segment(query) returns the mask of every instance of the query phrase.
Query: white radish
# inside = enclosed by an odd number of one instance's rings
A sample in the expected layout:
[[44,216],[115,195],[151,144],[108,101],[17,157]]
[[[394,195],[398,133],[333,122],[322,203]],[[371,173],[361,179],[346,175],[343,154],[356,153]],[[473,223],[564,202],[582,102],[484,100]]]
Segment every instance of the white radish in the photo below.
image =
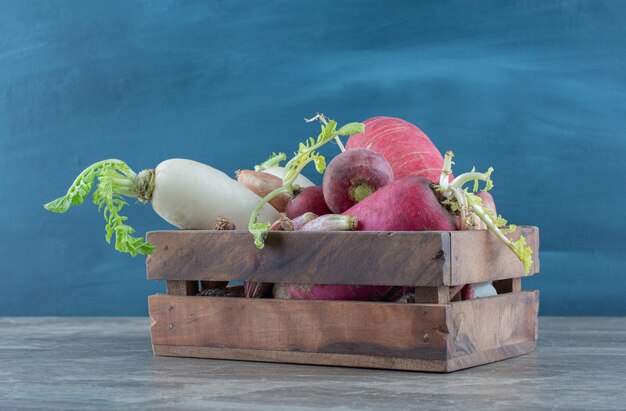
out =
[[[66,195],[45,205],[46,209],[56,212],[65,212],[73,205],[79,205],[84,201],[93,187],[96,176],[98,180],[97,187],[93,194],[93,201],[103,210],[106,221],[106,239],[108,243],[115,233],[116,242],[115,246],[116,250],[133,254],[151,254],[155,248],[143,239],[131,236],[134,230],[123,222],[128,218],[118,214],[126,203],[122,197],[136,197],[142,202],[151,202],[157,214],[176,227],[186,229],[212,229],[216,218],[220,216],[228,217],[238,227],[246,227],[251,213],[257,207],[260,197],[224,173],[209,166],[195,161],[182,159],[172,159],[162,162],[153,170],[146,170],[136,173],[125,163],[115,158],[98,162],[85,169],[75,180]],[[267,221],[273,221],[280,218],[280,214],[268,204],[260,208],[261,218]]]
[[[180,229],[212,229],[216,218],[220,216],[225,216],[234,223],[236,227],[246,227],[250,218],[250,214],[260,199],[256,194],[224,173],[207,165],[192,160],[176,159],[170,159],[159,164],[155,170],[155,182],[151,200],[153,208],[159,216]],[[261,213],[261,218],[265,221],[274,221],[280,218],[280,214],[267,203]]]

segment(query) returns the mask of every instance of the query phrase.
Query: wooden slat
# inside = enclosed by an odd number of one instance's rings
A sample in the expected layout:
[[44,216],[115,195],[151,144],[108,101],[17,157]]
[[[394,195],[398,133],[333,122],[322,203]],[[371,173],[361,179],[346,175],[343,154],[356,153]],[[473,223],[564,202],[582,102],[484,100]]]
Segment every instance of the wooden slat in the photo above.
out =
[[153,345],[153,351],[155,355],[160,356],[186,357],[252,361],[318,365],[387,369],[410,371],[446,372],[450,360],[425,360],[413,358],[401,358],[366,355],[339,354],[279,351],[210,347],[159,345]]
[[287,281],[293,283],[439,286],[449,281],[450,275],[449,258],[450,242],[450,232],[271,232],[262,251],[256,248],[249,233],[245,231],[179,231],[148,232],[147,238],[156,248],[156,252],[146,258],[148,279],[189,280],[248,280],[274,283]]
[[474,300],[457,302],[452,304],[451,318],[453,323],[451,336],[452,342],[451,348],[452,352],[451,357],[459,357],[479,352],[486,352],[504,347],[536,340],[536,328],[538,309],[538,291],[528,291],[502,295]]
[[446,360],[448,355],[448,333],[446,312],[450,309],[450,305],[426,305],[338,301],[315,301],[273,300],[209,297],[184,297],[156,295],[149,298],[152,340],[154,345],[166,345],[261,350],[374,356],[396,358],[413,358],[429,360]]
[[198,281],[189,281],[171,280],[167,280],[167,295],[191,296],[195,296],[199,290],[199,286]]
[[[493,280],[522,277],[526,276],[522,264],[514,253],[509,249],[492,233],[486,230],[470,230],[466,231],[451,231],[451,274],[449,285],[483,282]],[[533,264],[530,275],[539,272],[539,229],[535,227],[519,227],[516,231],[506,236],[517,240],[522,233],[526,238],[527,242],[533,250]]]
[[437,304],[445,304],[450,302],[450,294],[449,287],[445,286],[438,287],[415,287],[415,302],[419,304],[420,303]]
[[532,340],[499,347],[484,351],[474,352],[474,353],[449,359],[446,364],[446,372],[451,372],[503,360],[514,357],[531,353],[535,351],[536,347],[536,340]]
[[323,301],[290,301],[208,297],[151,296],[149,300],[153,347],[156,355],[265,361],[422,371],[449,372],[500,360],[535,351],[537,335],[538,291],[529,291],[443,305]]

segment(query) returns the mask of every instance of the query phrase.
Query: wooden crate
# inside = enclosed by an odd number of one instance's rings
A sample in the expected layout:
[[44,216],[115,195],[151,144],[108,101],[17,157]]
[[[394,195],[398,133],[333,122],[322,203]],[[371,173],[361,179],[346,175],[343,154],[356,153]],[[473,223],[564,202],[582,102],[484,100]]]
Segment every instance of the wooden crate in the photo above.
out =
[[[446,232],[271,232],[263,250],[256,249],[249,233],[242,231],[164,231],[148,233],[148,240],[157,247],[155,253],[147,258],[148,279],[167,280],[168,295],[149,296],[152,342],[155,355],[347,366],[419,371],[449,372],[525,354],[536,350],[539,291],[521,291],[522,266],[515,255],[490,233],[482,230]],[[345,301],[306,301],[196,296],[199,281],[234,280],[239,279],[273,282],[415,286],[417,303],[413,304]],[[469,301],[450,301],[449,289],[457,285],[492,280],[501,295]],[[535,227],[520,227],[514,235],[524,234],[533,249],[534,260],[531,274],[539,271],[539,230]]]

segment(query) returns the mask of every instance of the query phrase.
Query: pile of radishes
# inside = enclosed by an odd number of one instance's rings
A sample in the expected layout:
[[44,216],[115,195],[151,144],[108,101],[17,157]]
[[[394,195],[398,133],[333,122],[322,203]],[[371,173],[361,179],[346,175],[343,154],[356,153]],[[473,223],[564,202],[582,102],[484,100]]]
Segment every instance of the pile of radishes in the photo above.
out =
[[[81,204],[98,181],[92,200],[105,211],[107,242],[115,235],[117,250],[133,254],[150,254],[155,249],[141,238],[132,237],[133,230],[119,213],[126,203],[122,197],[135,197],[144,202],[151,202],[155,211],[168,222],[181,229],[228,229],[248,227],[258,248],[263,248],[265,237],[275,230],[324,231],[352,230],[375,231],[414,231],[490,229],[517,255],[528,273],[531,263],[531,249],[526,245],[524,236],[513,242],[504,235],[516,228],[497,215],[493,199],[487,191],[492,187],[491,168],[485,173],[473,171],[452,177],[452,152],[447,152],[444,157],[425,134],[413,124],[397,118],[376,116],[361,123],[350,123],[338,129],[336,122],[319,115],[313,119],[321,121],[321,134],[300,144],[292,159],[281,153],[252,170],[237,171],[235,180],[218,170],[192,160],[170,159],[153,169],[136,173],[121,160],[104,160],[85,169],[76,179],[65,196],[45,205],[50,211],[65,212],[72,205]],[[247,282],[245,286],[246,296],[328,300],[396,300],[403,292],[394,287],[365,285],[359,286],[316,284],[268,284]],[[337,141],[342,151],[327,164],[317,150],[329,141]],[[324,173],[322,186],[316,186],[300,173],[311,162],[319,172]],[[476,296],[492,295],[496,291],[487,283]],[[468,285],[461,294],[466,298],[474,298],[474,289]],[[343,135],[349,137],[344,149],[340,139]],[[472,190],[463,187],[468,182],[474,182]],[[480,192],[479,181],[485,182]]]

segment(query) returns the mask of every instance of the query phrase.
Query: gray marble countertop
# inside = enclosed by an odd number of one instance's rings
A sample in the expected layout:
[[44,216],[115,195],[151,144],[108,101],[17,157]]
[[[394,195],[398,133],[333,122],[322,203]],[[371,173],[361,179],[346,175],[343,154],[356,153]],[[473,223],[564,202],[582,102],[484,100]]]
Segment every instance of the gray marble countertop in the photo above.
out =
[[541,317],[538,350],[532,354],[449,374],[437,374],[248,362],[156,357],[152,356],[148,318],[67,318],[45,317],[34,318],[0,317],[0,409],[161,409],[288,410],[331,409],[336,410],[369,409],[399,410],[406,409],[557,409],[567,410],[590,409],[626,409],[626,318],[565,318]]

